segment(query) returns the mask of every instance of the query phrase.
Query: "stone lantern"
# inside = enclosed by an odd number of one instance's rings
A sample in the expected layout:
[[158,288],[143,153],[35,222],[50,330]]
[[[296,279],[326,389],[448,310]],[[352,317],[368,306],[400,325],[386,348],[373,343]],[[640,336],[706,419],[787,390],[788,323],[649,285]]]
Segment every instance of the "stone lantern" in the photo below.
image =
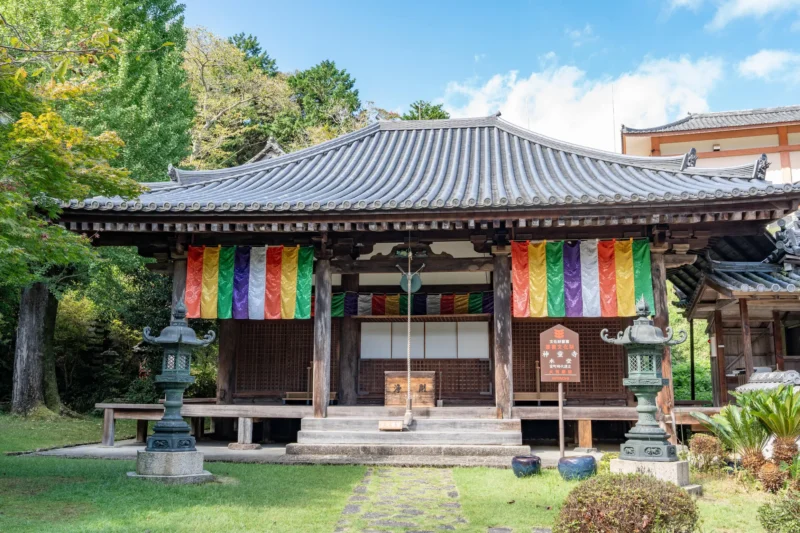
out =
[[656,397],[663,387],[669,385],[669,380],[662,377],[662,359],[664,346],[670,346],[682,343],[686,340],[686,332],[681,332],[678,339],[674,339],[671,327],[666,329],[667,336],[650,320],[648,307],[643,297],[637,303],[636,307],[638,318],[623,332],[619,332],[616,338],[609,338],[607,329],[602,330],[601,337],[605,342],[626,347],[628,361],[628,378],[623,379],[623,384],[633,392],[637,399],[638,422],[625,436],[629,439],[621,447],[620,460],[664,462],[677,461],[676,447],[668,442],[667,434],[658,424],[656,417],[657,410]]
[[212,480],[211,474],[203,470],[203,455],[195,449],[195,439],[190,433],[190,428],[180,415],[183,402],[183,395],[186,388],[194,382],[194,378],[190,375],[191,355],[195,348],[209,345],[215,338],[215,332],[209,331],[203,339],[198,339],[194,331],[187,325],[185,305],[181,302],[175,307],[173,320],[157,337],[151,336],[149,327],[144,328],[143,337],[146,342],[162,346],[164,351],[161,373],[155,379],[156,385],[165,392],[164,415],[154,426],[154,434],[148,438],[145,451],[138,451],[136,473],[131,472],[128,476],[147,478],[169,483],[191,483]]
[[657,409],[656,396],[670,381],[662,376],[662,360],[664,347],[683,343],[686,339],[686,332],[681,332],[675,340],[671,328],[666,328],[666,335],[650,320],[647,303],[641,298],[636,305],[637,317],[633,324],[618,334],[616,338],[609,338],[607,329],[601,330],[601,337],[605,342],[625,347],[628,359],[628,377],[622,381],[637,397],[638,422],[625,436],[629,439],[621,445],[620,457],[611,461],[611,473],[647,473],[657,478],[674,483],[693,494],[701,494],[702,488],[698,485],[690,485],[688,461],[679,461],[676,446],[669,443],[667,434],[658,424],[656,417]]

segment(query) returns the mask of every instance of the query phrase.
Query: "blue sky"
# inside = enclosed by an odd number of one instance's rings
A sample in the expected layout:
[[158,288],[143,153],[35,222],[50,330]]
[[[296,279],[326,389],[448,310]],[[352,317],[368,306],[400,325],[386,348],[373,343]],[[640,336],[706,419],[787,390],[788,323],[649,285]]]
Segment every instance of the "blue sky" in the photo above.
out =
[[506,119],[546,134],[607,149],[619,149],[618,132],[620,124],[643,127],[665,122],[692,112],[800,104],[800,0],[643,0],[631,2],[437,1],[422,2],[356,1],[326,1],[186,0],[186,24],[203,26],[224,37],[241,31],[256,35],[283,72],[307,68],[327,58],[354,75],[362,99],[387,109],[404,110],[416,98],[440,102],[455,116],[476,116],[501,111]]

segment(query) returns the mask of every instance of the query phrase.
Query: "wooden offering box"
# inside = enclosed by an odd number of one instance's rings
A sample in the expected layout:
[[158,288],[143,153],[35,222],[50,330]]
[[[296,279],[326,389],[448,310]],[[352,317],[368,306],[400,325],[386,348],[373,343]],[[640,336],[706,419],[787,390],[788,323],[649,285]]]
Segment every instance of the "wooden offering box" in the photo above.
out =
[[[412,371],[411,377],[412,407],[435,407],[435,371]],[[405,406],[407,398],[407,372],[403,371],[385,371],[385,406]]]

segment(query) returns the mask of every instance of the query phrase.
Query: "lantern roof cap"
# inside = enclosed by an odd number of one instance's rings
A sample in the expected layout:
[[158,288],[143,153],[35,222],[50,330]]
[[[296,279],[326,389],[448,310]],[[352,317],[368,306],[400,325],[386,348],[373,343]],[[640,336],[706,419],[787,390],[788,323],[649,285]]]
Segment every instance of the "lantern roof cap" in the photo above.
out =
[[174,310],[173,319],[167,327],[163,329],[157,337],[151,335],[149,326],[144,328],[143,337],[146,342],[153,344],[163,345],[170,344],[181,344],[191,346],[205,346],[213,342],[216,336],[214,332],[210,330],[203,338],[198,339],[195,332],[188,324],[186,317],[187,310],[183,302],[179,302]]
[[643,345],[674,345],[679,344],[685,341],[687,336],[685,331],[681,331],[676,338],[673,338],[673,332],[670,326],[666,328],[666,337],[661,328],[655,326],[653,321],[649,316],[649,307],[643,296],[636,302],[637,319],[622,332],[618,332],[617,337],[613,338],[609,337],[607,328],[601,331],[601,337],[605,342],[616,345],[631,345],[636,344]]

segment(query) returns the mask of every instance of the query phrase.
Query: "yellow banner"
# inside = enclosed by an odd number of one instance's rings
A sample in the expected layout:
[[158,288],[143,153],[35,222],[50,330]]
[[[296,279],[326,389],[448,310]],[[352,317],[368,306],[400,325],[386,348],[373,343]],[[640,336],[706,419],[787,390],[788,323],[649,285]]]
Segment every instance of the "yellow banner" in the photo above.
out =
[[635,289],[632,244],[632,240],[621,240],[615,242],[614,246],[617,302],[617,316],[636,316],[635,303]]
[[297,288],[298,260],[299,246],[294,247],[284,247],[282,251],[281,274],[281,319],[294,319],[295,315]]
[[547,275],[546,252],[546,242],[539,242],[537,243],[529,243],[528,251],[529,273],[529,308],[531,317],[548,317],[547,296]]
[[217,318],[218,308],[218,272],[220,247],[207,247],[203,251],[203,271],[202,278],[201,309],[200,318],[211,319]]

